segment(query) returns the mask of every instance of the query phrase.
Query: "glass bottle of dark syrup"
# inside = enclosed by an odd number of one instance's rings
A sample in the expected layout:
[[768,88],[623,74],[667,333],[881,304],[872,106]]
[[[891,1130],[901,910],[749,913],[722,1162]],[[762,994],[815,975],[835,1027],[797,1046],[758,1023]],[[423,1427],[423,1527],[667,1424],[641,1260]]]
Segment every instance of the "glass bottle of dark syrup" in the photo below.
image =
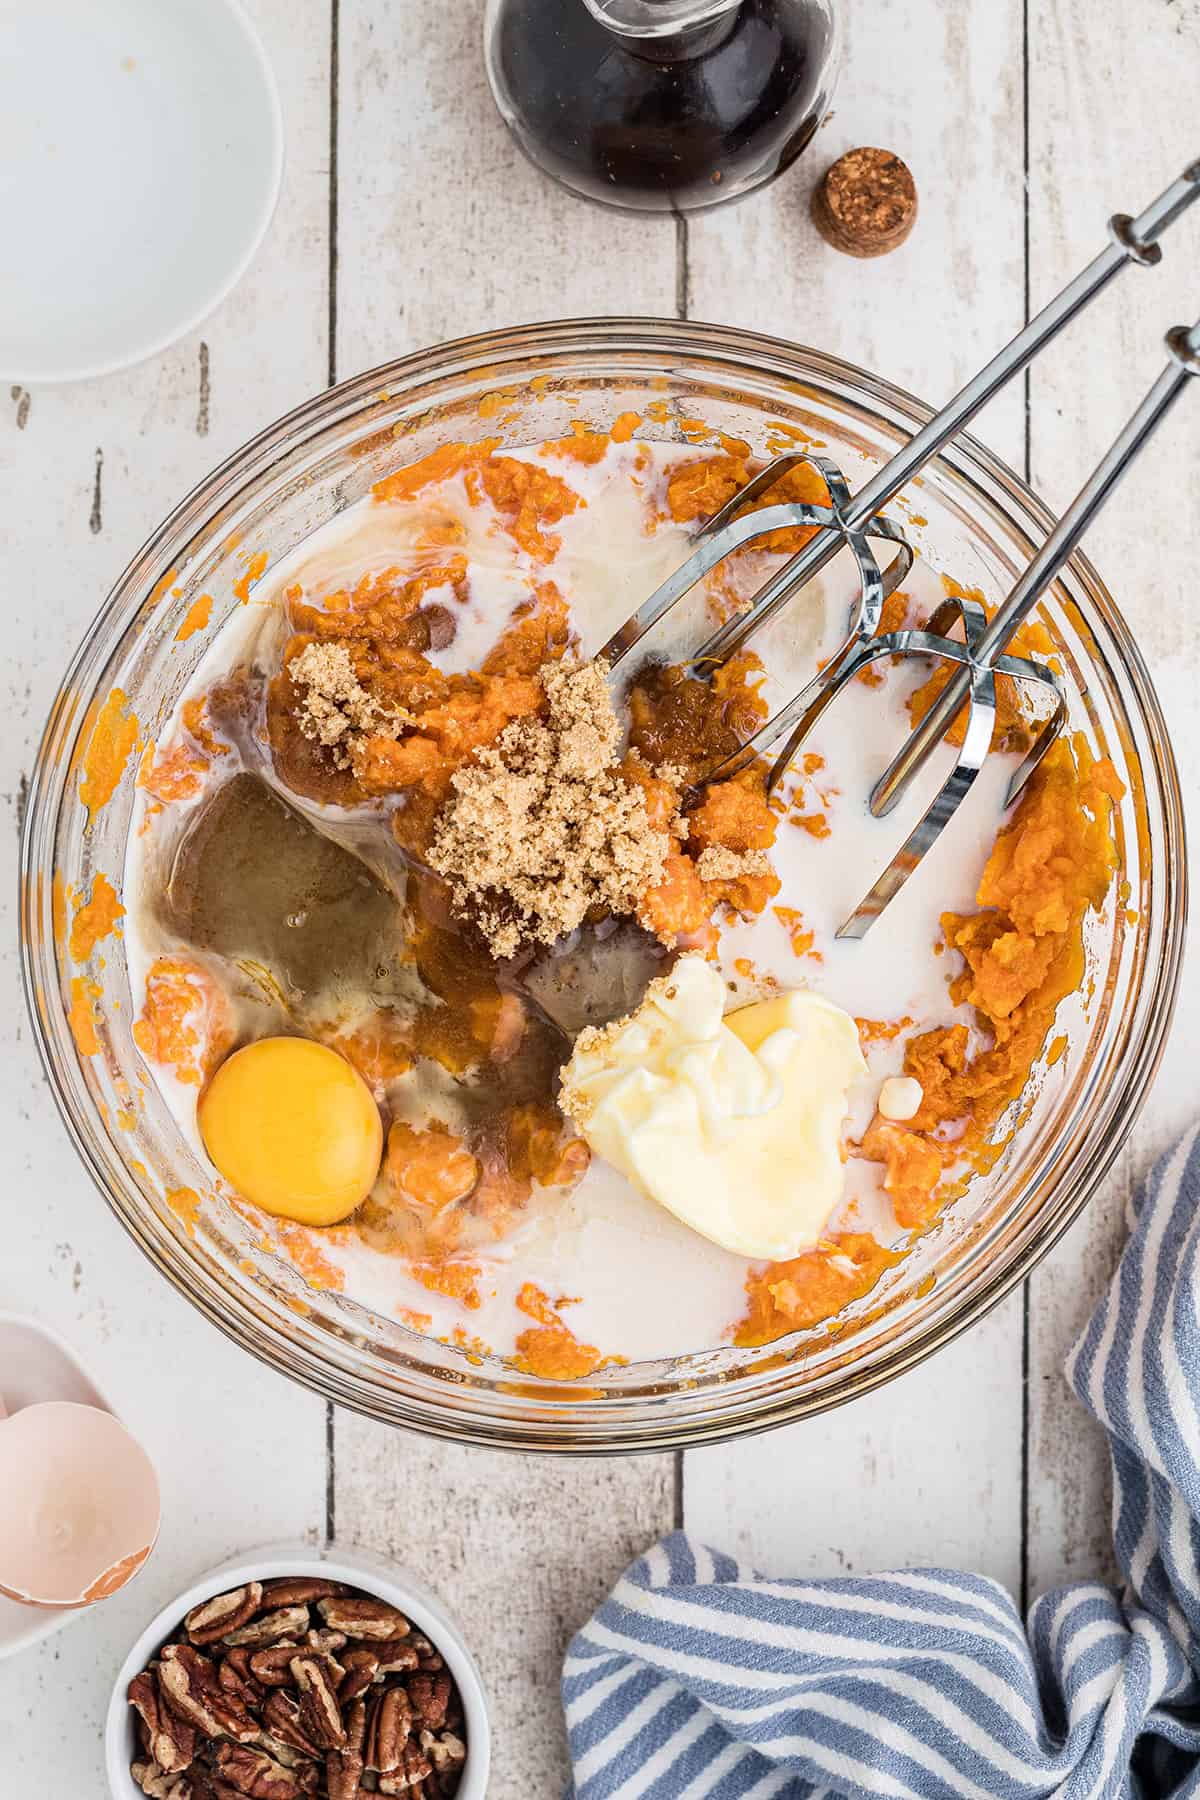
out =
[[831,0],[489,0],[485,29],[486,65],[498,108],[523,150],[540,168],[578,195],[637,212],[687,212],[739,197],[780,175],[807,145],[828,109],[836,63],[836,26]]

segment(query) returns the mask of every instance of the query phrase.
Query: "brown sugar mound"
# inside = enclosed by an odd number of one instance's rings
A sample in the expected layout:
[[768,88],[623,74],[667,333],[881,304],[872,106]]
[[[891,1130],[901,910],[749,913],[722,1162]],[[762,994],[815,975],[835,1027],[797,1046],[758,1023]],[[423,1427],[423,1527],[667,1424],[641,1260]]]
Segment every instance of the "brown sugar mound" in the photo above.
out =
[[607,669],[601,664],[563,662],[545,664],[540,671],[547,716],[517,720],[452,778],[452,796],[437,821],[427,861],[450,882],[456,907],[478,925],[496,957],[511,957],[524,942],[552,943],[581,924],[594,909],[620,915],[634,912],[641,894],[659,880],[672,843],[671,828],[651,819],[644,787],[625,778],[618,764],[620,730],[607,688]]
[[299,723],[303,736],[329,750],[335,768],[349,769],[364,735],[391,727],[397,729],[405,722],[403,714],[390,712],[368,693],[359,681],[349,649],[342,643],[309,642],[290,664],[290,676],[300,696]]
[[768,875],[772,873],[771,862],[762,849],[739,851],[717,844],[704,848],[696,862],[697,872],[703,881],[730,881],[744,875]]

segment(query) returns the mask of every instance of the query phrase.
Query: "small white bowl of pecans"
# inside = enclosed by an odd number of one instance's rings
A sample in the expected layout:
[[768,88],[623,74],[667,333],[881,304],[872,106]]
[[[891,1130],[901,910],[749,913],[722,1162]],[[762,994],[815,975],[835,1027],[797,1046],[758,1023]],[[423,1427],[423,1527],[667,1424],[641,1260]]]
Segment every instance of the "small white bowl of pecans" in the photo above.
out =
[[415,1581],[357,1551],[318,1556],[309,1549],[270,1549],[211,1571],[152,1619],[131,1650],[117,1679],[106,1722],[106,1767],[113,1800],[364,1800],[371,1794],[407,1796],[407,1800],[484,1800],[491,1752],[489,1725],[482,1679],[460,1633],[438,1602]]

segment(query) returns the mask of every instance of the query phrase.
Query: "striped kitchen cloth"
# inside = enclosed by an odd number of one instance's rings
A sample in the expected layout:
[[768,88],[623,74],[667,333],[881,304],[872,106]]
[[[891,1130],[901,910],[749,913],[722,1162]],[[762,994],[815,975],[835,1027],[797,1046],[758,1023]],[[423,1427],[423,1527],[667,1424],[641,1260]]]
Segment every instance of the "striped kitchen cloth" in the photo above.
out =
[[938,1569],[899,1570],[864,1579],[771,1581],[676,1532],[636,1562],[569,1647],[562,1681],[576,1799],[729,1800],[860,1800],[1015,1800],[1052,1795],[1067,1800],[1200,1795],[1200,1130],[1161,1161],[1131,1206],[1130,1238],[1113,1282],[1069,1360],[1068,1378],[1110,1438],[1114,1478],[1114,1535],[1122,1589],[1086,1582],[1048,1593],[1033,1606],[1026,1631],[1006,1590],[979,1576]]

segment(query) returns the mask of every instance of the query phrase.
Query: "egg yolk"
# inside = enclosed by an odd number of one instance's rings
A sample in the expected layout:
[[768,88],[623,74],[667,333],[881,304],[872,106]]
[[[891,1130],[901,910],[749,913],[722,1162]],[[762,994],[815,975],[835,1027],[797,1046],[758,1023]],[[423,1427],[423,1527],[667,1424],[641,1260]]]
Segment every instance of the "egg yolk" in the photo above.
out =
[[376,1179],[382,1156],[382,1128],[378,1108],[367,1086],[348,1061],[330,1048],[297,1036],[260,1039],[238,1050],[219,1067],[199,1104],[198,1120],[205,1147],[218,1170],[244,1198],[269,1213],[313,1227],[340,1223],[363,1201]]

